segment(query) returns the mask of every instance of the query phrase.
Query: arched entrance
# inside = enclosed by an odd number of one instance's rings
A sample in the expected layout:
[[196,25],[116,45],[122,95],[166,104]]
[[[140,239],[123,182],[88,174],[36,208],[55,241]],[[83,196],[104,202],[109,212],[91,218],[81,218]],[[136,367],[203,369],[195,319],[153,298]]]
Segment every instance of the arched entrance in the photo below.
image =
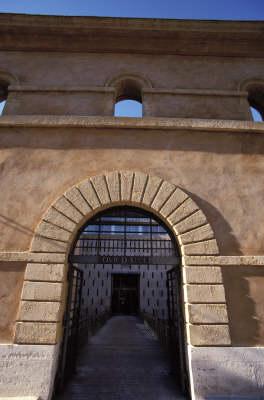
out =
[[[63,343],[57,377],[57,387],[62,388],[75,371],[78,356],[87,342],[108,320],[109,330],[108,334],[113,335],[113,330],[118,329],[122,341],[131,340],[131,330],[136,334],[138,327],[143,322],[156,333],[168,357],[169,369],[182,392],[188,393],[188,381],[186,369],[186,347],[184,335],[182,289],[180,268],[181,260],[179,248],[173,235],[162,221],[151,213],[139,208],[130,206],[116,206],[98,213],[79,230],[69,255],[69,286]],[[135,360],[133,373],[127,364],[126,376],[131,374],[135,381],[136,369],[141,367]],[[152,365],[147,365],[153,369],[157,367],[154,360]],[[115,348],[119,354],[121,349],[115,344]],[[138,359],[138,363],[142,363],[142,355]],[[89,357],[81,362],[89,362]],[[162,379],[158,374],[155,379]],[[125,376],[124,385],[128,381]],[[109,392],[113,390],[109,384]],[[89,382],[89,372],[86,377]],[[86,391],[80,386],[80,391]],[[99,382],[102,377],[97,377]],[[90,352],[94,347],[90,346]],[[140,353],[144,351],[143,346]]]
[[[124,205],[136,207],[150,212],[164,222],[177,241],[182,257],[182,267],[184,300],[185,306],[184,329],[187,334],[188,352],[195,346],[223,346],[230,345],[229,323],[227,316],[226,302],[221,270],[216,261],[219,251],[214,232],[204,213],[188,194],[174,184],[156,176],[130,171],[115,171],[85,179],[70,188],[56,199],[42,217],[35,230],[28,255],[20,306],[17,318],[14,341],[17,344],[39,346],[46,345],[50,355],[50,364],[45,372],[49,377],[48,384],[44,382],[44,374],[40,382],[45,387],[44,398],[52,391],[55,371],[57,367],[57,355],[62,339],[68,282],[68,260],[72,245],[80,228],[98,213],[111,207]],[[190,373],[190,385],[193,394],[192,359],[188,356],[188,365]]]

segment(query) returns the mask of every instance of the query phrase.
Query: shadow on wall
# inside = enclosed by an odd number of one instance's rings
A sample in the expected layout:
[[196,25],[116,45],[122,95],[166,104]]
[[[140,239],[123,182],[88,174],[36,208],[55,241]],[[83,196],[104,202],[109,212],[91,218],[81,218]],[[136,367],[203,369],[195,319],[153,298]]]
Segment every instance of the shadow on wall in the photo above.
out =
[[[247,267],[236,265],[232,266],[222,267],[222,272],[223,282],[225,290],[232,346],[249,346],[264,345],[264,293],[263,289],[264,285],[264,270],[260,267]],[[190,192],[185,190],[204,212],[214,231],[221,255],[241,255],[240,245],[233,233],[231,227],[215,207],[200,197]]]
[[264,272],[261,267],[230,266],[222,268],[222,274],[226,297],[231,339],[233,346],[264,346],[264,293],[263,289],[264,285]]
[[[22,234],[27,236],[31,239],[34,237],[40,239],[44,244],[45,242],[50,245],[54,243],[54,239],[37,234],[34,230],[28,228],[5,216],[0,214],[0,226],[3,225],[3,230],[5,225],[6,226],[7,226]],[[56,244],[55,251],[56,251],[64,253],[65,251],[65,245],[64,241],[58,239],[56,240]]]
[[24,278],[24,274],[26,266],[26,263],[22,262],[0,262],[0,311],[1,309],[0,318],[0,343],[12,343],[13,339],[14,331],[14,324],[16,320],[17,312],[19,305]]
[[192,366],[195,390],[197,397],[209,400],[210,399],[224,400],[228,399],[237,400],[259,400],[263,399],[264,378],[264,349],[256,348],[197,348],[192,351]]
[[30,127],[13,129],[6,127],[1,127],[1,139],[0,137],[1,148],[16,148],[35,149],[80,150],[123,149],[131,149],[168,151],[183,151],[198,152],[220,154],[264,154],[264,135],[256,133],[222,132],[205,132],[177,130],[164,132],[163,130],[146,130],[138,128],[132,129],[117,129],[101,128],[87,129],[75,127],[66,127],[47,128],[39,126],[38,128]]
[[214,231],[215,237],[219,247],[220,255],[241,255],[240,245],[232,231],[232,228],[226,220],[216,208],[210,203],[193,193],[185,189],[184,190],[197,204],[205,214],[209,223]]

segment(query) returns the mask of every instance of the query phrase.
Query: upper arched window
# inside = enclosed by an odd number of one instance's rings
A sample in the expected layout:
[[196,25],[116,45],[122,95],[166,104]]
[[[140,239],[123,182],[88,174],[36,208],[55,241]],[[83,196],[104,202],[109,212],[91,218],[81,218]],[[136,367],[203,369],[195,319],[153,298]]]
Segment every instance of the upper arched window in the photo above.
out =
[[0,115],[2,115],[5,107],[8,94],[8,83],[0,80]]
[[114,116],[119,117],[143,117],[142,92],[142,86],[140,82],[132,78],[126,77],[116,82],[116,94],[115,101]]
[[109,87],[114,88],[115,92],[115,97],[113,106],[114,110],[114,116],[119,117],[141,117],[144,115],[143,98],[143,93],[144,89],[152,88],[152,83],[145,77],[137,75],[131,74],[123,74],[116,77],[112,78],[107,81],[105,85]]
[[246,89],[248,93],[248,100],[253,121],[260,122],[264,120],[264,82],[257,82],[255,83],[251,83],[247,84]]

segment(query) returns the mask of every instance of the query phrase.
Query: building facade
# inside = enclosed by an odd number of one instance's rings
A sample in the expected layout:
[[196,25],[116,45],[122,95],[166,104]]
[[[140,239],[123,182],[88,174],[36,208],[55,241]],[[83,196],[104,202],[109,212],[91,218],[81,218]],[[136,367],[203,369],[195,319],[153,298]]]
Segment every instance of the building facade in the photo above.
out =
[[[45,400],[51,397],[63,335],[63,319],[68,291],[67,272],[69,268],[69,256],[81,228],[100,213],[114,207],[135,207],[149,213],[160,220],[174,239],[179,251],[182,295],[181,310],[184,316],[185,350],[191,397],[195,399],[215,398],[264,398],[264,294],[264,242],[263,213],[264,183],[264,124],[252,121],[250,106],[264,116],[264,22],[183,21],[105,18],[36,16],[1,14],[0,19],[0,100],[6,101],[0,121],[1,188],[0,193],[1,221],[0,262],[0,358],[1,362],[0,395],[4,397],[35,396]],[[142,102],[143,118],[114,118],[115,102],[126,99]]]

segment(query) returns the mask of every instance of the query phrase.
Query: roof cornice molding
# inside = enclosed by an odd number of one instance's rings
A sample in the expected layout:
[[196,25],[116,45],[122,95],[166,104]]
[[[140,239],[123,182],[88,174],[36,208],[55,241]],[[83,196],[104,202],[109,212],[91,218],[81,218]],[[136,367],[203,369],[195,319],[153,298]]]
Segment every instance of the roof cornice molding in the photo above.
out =
[[46,16],[19,14],[0,14],[0,50],[23,51],[108,52],[156,54],[168,54],[255,57],[263,57],[264,49],[264,21],[224,21],[153,19],[127,18]]

